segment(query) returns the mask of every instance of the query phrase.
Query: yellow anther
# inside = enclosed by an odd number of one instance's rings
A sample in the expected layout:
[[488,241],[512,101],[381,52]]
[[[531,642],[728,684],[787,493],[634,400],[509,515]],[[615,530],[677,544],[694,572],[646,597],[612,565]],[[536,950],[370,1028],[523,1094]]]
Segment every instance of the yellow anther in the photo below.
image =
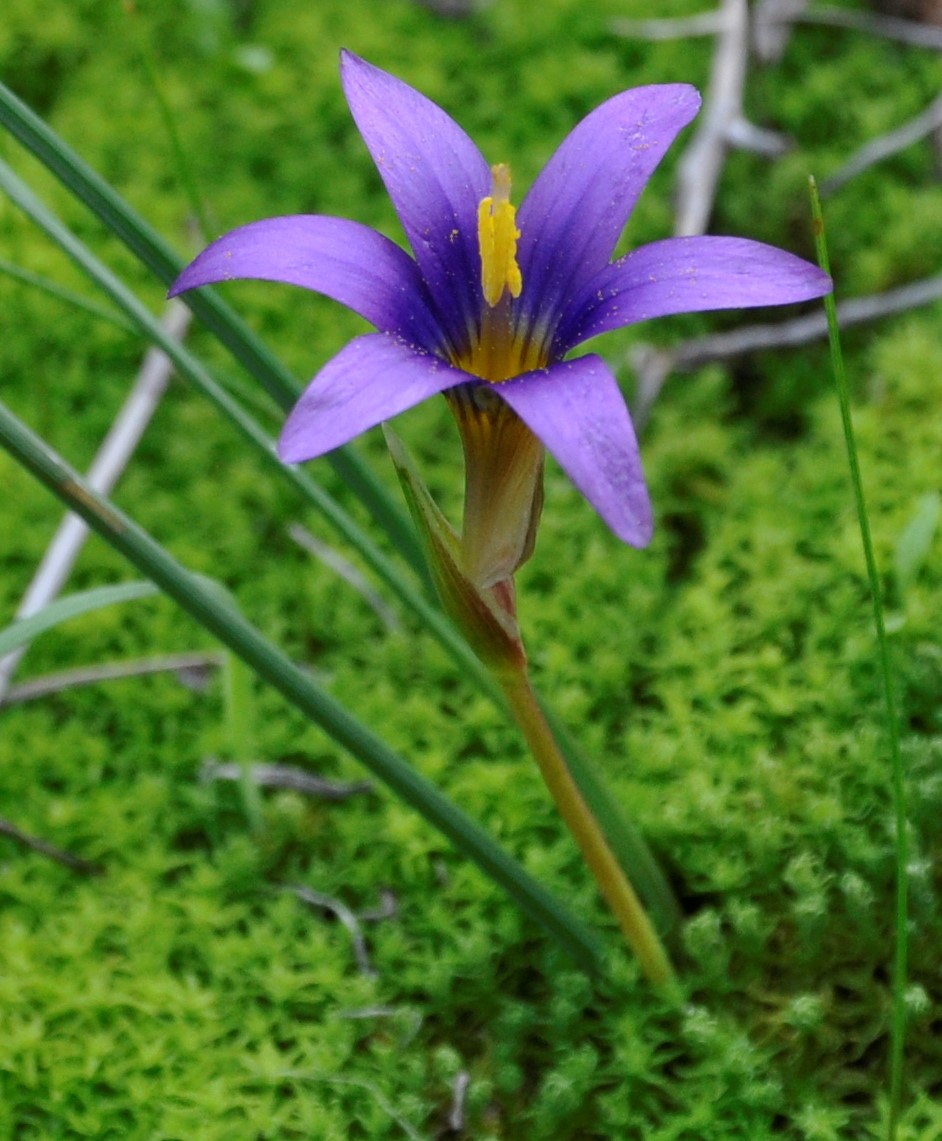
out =
[[478,223],[482,287],[486,301],[492,307],[496,306],[506,290],[516,299],[522,290],[522,276],[516,260],[517,239],[521,236],[515,225],[515,209],[510,202],[511,177],[507,164],[498,164],[492,167],[492,195],[484,198],[479,204]]

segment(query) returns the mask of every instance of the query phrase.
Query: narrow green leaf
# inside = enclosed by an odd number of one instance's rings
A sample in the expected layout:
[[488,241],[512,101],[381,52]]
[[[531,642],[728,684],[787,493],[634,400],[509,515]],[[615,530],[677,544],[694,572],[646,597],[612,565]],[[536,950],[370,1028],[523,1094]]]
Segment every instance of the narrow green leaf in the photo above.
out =
[[191,353],[167,332],[159,321],[138,299],[38,198],[0,159],[0,187],[118,306],[144,335],[164,351],[182,375],[204,393],[257,451],[272,470],[292,484],[299,493],[326,518],[357,551],[372,570],[433,632],[460,661],[473,656],[441,614],[391,561],[328,493],[321,488],[303,468],[283,465],[277,457],[273,440]]
[[223,672],[223,681],[225,700],[225,712],[229,742],[229,754],[240,770],[239,791],[243,809],[251,832],[257,837],[263,833],[264,820],[261,795],[258,787],[252,778],[252,767],[255,761],[254,753],[255,731],[255,707],[252,672],[243,660],[234,654],[227,654]]
[[106,306],[96,304],[78,293],[61,286],[56,282],[41,275],[30,272],[0,257],[0,272],[14,279],[38,289],[46,294],[133,334],[136,330],[132,323],[128,321],[118,312]]
[[[93,210],[160,279],[169,284],[183,266],[174,253],[110,188],[10,91],[0,83],[0,121],[74,193]],[[345,513],[301,469],[277,467],[333,523],[376,573],[419,618],[456,660],[464,674],[506,710],[502,696],[488,672],[443,614],[409,583]],[[631,879],[635,882],[664,934],[676,925],[679,912],[665,879],[639,833],[631,827],[609,791],[574,748],[569,737],[561,737],[574,775]],[[212,291],[202,290],[186,295],[187,303],[206,325],[283,408],[290,407],[299,392],[295,381],[259,340]],[[329,456],[340,475],[372,511],[374,517],[427,582],[427,573],[415,532],[397,509],[387,516],[375,493],[375,475],[341,449]],[[174,360],[181,373],[202,386],[202,373],[219,392],[206,391],[225,414],[271,454],[271,441],[256,425],[245,422],[244,413],[178,345],[167,339],[156,320],[122,285],[123,308]],[[69,252],[108,293],[107,278],[110,274],[69,234]],[[50,234],[59,243],[68,231],[57,222]],[[389,503],[388,494],[382,489],[383,502]]]
[[176,171],[203,239],[208,244],[212,239],[212,235],[208,212],[198,187],[178,130],[175,115],[164,93],[158,72],[158,66],[148,36],[140,31],[136,7],[127,3],[124,7],[125,16],[133,31],[134,42],[143,72],[152,92],[165,128],[176,165]]
[[[39,117],[0,82],[0,123],[79,200],[85,204],[165,286],[169,286],[183,269],[183,262],[159,235]],[[301,392],[297,380],[213,290],[200,290],[188,293],[184,299],[193,312],[266,391],[283,411],[290,410]],[[334,450],[327,458],[339,475],[367,507],[379,526],[386,530],[398,551],[424,579],[425,571],[415,534],[404,514],[372,470],[348,447]]]
[[386,441],[410,509],[423,542],[434,582],[444,606],[480,659],[490,667],[498,670],[508,665],[516,669],[524,668],[525,656],[515,618],[498,604],[496,589],[482,590],[467,577],[462,564],[459,538],[434,501],[398,435],[387,423],[384,428]]
[[48,604],[28,618],[19,619],[0,632],[0,657],[29,644],[40,634],[78,616],[112,605],[154,595],[158,591],[152,582],[129,582],[96,588],[66,596]]
[[263,679],[320,726],[338,743],[358,759],[504,889],[587,970],[599,969],[599,948],[590,932],[486,833],[426,779],[417,772],[320,687],[205,583],[177,563],[169,553],[110,501],[93,490],[51,448],[0,403],[0,446],[73,510],[192,617],[222,641]]
[[[906,778],[900,743],[899,717],[890,646],[887,634],[881,585],[872,539],[851,412],[850,397],[841,345],[835,299],[832,292],[823,298],[828,324],[829,344],[852,487],[857,513],[877,638],[877,654],[884,691],[884,722],[889,746],[895,829],[896,875],[895,949],[892,974],[893,997],[890,1032],[890,1053],[888,1141],[896,1141],[901,1110],[906,1030],[906,993],[908,962],[908,836]],[[826,273],[831,273],[823,214],[815,180],[809,180],[816,247],[819,264]]]

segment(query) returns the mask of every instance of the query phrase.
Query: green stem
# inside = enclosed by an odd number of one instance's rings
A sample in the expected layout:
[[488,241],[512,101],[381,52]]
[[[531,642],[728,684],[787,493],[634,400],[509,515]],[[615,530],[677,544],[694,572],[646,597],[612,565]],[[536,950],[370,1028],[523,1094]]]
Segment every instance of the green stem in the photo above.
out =
[[[160,236],[38,116],[0,82],[0,126],[4,127],[25,147],[126,246],[168,288],[183,269],[183,262]],[[201,289],[186,294],[184,302],[285,412],[293,406],[301,392],[297,380],[212,289]],[[385,530],[404,559],[424,578],[425,569],[414,532],[374,471],[348,445],[334,450],[326,457],[344,483],[360,498],[378,524]]]
[[160,346],[182,375],[203,392],[257,450],[266,464],[288,481],[356,548],[370,568],[413,610],[454,653],[470,659],[472,655],[422,593],[383,553],[328,493],[316,483],[302,467],[283,465],[277,457],[273,440],[187,349],[167,333],[161,324],[139,300],[37,197],[32,190],[0,159],[0,188],[105,292],[144,335]]
[[[358,551],[368,566],[420,619],[458,663],[463,673],[472,678],[487,695],[504,706],[503,697],[489,672],[443,614],[432,605],[422,590],[412,584],[302,468],[280,465],[269,437],[181,344],[166,335],[159,322],[118,279],[38,200],[31,190],[0,161],[0,187],[108,294],[144,335],[163,348],[181,373],[210,398],[233,425],[258,449],[265,462],[296,487]],[[620,859],[638,885],[663,934],[677,929],[680,913],[666,880],[643,840],[614,803],[613,798],[572,743],[557,732],[575,778]]]
[[110,544],[252,668],[262,678],[384,781],[400,799],[414,808],[497,883],[535,919],[588,971],[599,970],[599,948],[591,933],[476,824],[435,787],[348,712],[249,623],[215,589],[175,561],[169,553],[106,498],[97,493],[47,445],[0,403],[0,446],[82,518]]
[[566,726],[537,691],[533,690],[535,696],[563,755],[571,775],[623,870],[635,886],[659,934],[672,953],[680,953],[683,913],[664,872],[639,831],[623,811],[618,801],[599,775],[595,764],[587,757]]
[[212,239],[212,228],[207,210],[200,194],[178,130],[174,113],[164,94],[158,72],[158,67],[146,33],[139,27],[136,7],[132,0],[125,0],[124,10],[130,24],[139,61],[154,96],[168,138],[175,162],[177,173],[204,242],[208,244]]
[[[905,999],[908,952],[908,840],[905,772],[899,741],[899,718],[889,643],[886,630],[881,586],[873,545],[862,481],[850,405],[849,391],[841,348],[834,293],[824,297],[832,362],[867,573],[877,636],[879,662],[884,692],[886,723],[890,747],[895,828],[896,876],[895,950],[893,968],[893,1005],[891,1027],[888,1140],[893,1141],[897,1137],[902,1098],[906,1025]],[[809,181],[817,253],[820,266],[828,274],[830,269],[823,215],[815,181],[812,177]]]
[[56,282],[41,275],[33,273],[20,267],[0,257],[0,273],[41,290],[48,295],[132,334],[137,331],[134,325],[118,312],[89,300],[80,294],[61,286]]
[[655,929],[614,854],[573,777],[524,670],[504,672],[499,679],[510,707],[525,736],[543,777],[564,820],[577,842],[626,939],[637,955],[648,980],[657,984],[669,983],[674,977],[672,967]]

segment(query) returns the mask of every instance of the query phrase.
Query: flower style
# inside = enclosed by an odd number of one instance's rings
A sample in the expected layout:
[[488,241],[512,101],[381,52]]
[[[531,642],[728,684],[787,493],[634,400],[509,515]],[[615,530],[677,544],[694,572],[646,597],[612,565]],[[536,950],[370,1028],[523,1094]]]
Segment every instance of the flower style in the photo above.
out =
[[652,515],[632,423],[614,375],[597,354],[568,358],[573,348],[608,330],[667,314],[798,302],[829,293],[831,280],[813,265],[777,248],[741,238],[707,236],[658,240],[611,262],[612,252],[644,187],[669,145],[698,112],[700,97],[689,84],[648,85],[618,93],[582,120],[557,149],[516,212],[510,202],[510,172],[504,164],[490,168],[471,139],[442,109],[397,78],[344,51],[341,62],[342,85],[353,116],[393,202],[415,257],[381,234],[352,220],[314,215],[279,217],[244,225],[212,243],[180,276],[170,293],[243,277],[295,284],[329,296],[362,315],[378,331],[355,338],[321,369],[290,413],[278,449],[286,463],[317,457],[435,394],[446,392],[460,427],[468,468],[464,537],[477,581],[486,586],[509,575],[531,552],[541,501],[544,445],[614,533],[629,544],[643,547],[651,536]]

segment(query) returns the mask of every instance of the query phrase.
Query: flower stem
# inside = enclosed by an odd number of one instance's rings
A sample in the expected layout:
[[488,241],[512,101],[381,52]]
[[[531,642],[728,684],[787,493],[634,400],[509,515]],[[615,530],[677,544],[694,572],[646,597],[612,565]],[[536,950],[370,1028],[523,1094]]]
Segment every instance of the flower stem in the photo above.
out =
[[498,679],[514,716],[525,736],[546,783],[563,818],[576,840],[627,941],[637,955],[647,977],[652,983],[663,984],[673,980],[673,969],[656,931],[633,888],[615,857],[575,781],[532,689],[524,667],[501,673]]

